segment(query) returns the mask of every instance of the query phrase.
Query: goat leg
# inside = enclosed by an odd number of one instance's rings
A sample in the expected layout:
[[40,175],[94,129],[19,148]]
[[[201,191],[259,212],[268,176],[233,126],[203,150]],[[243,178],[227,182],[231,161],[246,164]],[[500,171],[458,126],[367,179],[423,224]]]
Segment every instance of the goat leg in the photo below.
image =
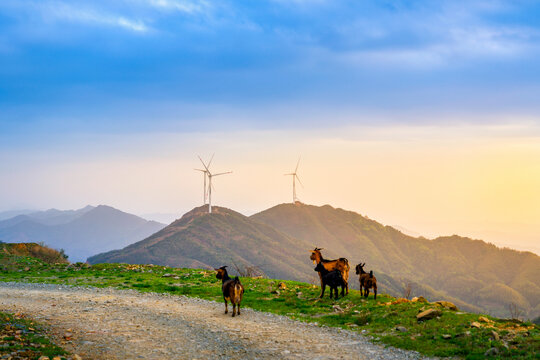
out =
[[228,305],[227,300],[224,300],[225,304],[225,314],[229,313],[228,312]]
[[236,313],[236,304],[232,303],[233,307],[233,310],[232,317],[235,317]]

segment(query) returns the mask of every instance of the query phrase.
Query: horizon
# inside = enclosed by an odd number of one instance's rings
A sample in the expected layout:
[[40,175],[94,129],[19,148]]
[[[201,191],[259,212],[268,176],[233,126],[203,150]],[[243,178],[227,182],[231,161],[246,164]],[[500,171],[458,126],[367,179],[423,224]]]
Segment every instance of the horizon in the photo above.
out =
[[99,202],[133,214],[180,214],[202,203],[202,182],[197,154],[207,161],[215,153],[212,170],[234,172],[214,180],[213,203],[248,215],[292,199],[291,178],[286,176],[302,157],[298,173],[304,186],[296,186],[300,201],[318,206],[326,204],[366,215],[386,225],[402,227],[430,238],[446,234],[457,234],[516,249],[538,249],[540,229],[540,89],[539,2],[483,1],[362,2],[318,0],[267,0],[255,2],[180,0],[125,0],[85,2],[78,0],[8,0],[0,2],[0,109],[0,211],[19,208],[75,208]]

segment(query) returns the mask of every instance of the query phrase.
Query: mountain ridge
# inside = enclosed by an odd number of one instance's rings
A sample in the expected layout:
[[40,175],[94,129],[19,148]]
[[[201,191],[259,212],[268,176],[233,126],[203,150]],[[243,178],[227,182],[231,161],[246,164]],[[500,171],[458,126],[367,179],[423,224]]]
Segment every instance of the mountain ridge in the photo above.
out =
[[57,249],[64,249],[71,261],[85,261],[87,257],[104,250],[108,250],[127,245],[135,241],[141,240],[162,228],[166,225],[150,221],[105,205],[89,206],[76,210],[63,211],[51,209],[44,212],[40,212],[38,216],[20,215],[15,220],[9,219],[0,222],[0,239],[7,242],[40,242]]

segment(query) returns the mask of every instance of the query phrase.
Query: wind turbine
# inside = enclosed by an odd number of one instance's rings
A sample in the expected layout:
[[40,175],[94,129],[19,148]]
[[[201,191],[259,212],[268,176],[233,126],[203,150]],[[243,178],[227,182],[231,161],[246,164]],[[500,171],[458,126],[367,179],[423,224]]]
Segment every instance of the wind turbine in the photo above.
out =
[[[210,167],[212,161],[214,156],[214,154],[212,154],[212,156],[210,160],[206,166],[203,161],[203,165],[205,166],[205,170],[202,169],[195,169],[193,170],[199,171],[203,173],[204,184],[203,193],[203,202],[205,206],[207,203],[207,195],[208,197],[207,188],[207,181],[206,181],[208,173],[208,169],[207,171],[206,169]],[[200,158],[202,162],[202,160],[199,155],[199,160]]]
[[299,166],[300,160],[300,156],[299,158],[295,169],[293,173],[283,174],[286,176],[292,176],[293,184],[293,204],[300,200],[296,197],[296,186],[295,182],[297,178],[299,182],[303,187],[302,181],[301,183],[299,176],[298,178],[297,171]]
[[212,183],[212,179],[213,177],[232,173],[232,171],[219,173],[215,174],[212,174],[209,169],[209,166],[206,166],[202,159],[198,156],[206,171],[206,175],[208,178],[208,197],[209,213],[211,213],[212,212],[211,201],[212,187],[213,189]]

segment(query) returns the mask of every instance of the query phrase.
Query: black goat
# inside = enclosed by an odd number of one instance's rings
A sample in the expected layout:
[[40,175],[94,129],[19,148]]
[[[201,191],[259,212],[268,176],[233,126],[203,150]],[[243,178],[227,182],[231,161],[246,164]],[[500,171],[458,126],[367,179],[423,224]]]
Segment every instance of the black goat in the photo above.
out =
[[240,304],[242,300],[244,289],[237,276],[233,279],[229,278],[226,268],[228,266],[223,266],[218,269],[214,269],[217,273],[215,277],[222,280],[222,291],[224,299],[226,309],[225,310],[225,314],[229,313],[228,312],[228,301],[230,301],[233,307],[232,318],[236,315],[240,315]]
[[338,297],[338,286],[341,286],[342,290],[342,296],[346,285],[346,284],[343,278],[342,273],[338,270],[328,271],[322,263],[318,263],[314,270],[320,273],[321,277],[322,287],[320,298],[324,296],[326,285],[330,286],[330,298],[332,298],[333,291],[337,300]]

